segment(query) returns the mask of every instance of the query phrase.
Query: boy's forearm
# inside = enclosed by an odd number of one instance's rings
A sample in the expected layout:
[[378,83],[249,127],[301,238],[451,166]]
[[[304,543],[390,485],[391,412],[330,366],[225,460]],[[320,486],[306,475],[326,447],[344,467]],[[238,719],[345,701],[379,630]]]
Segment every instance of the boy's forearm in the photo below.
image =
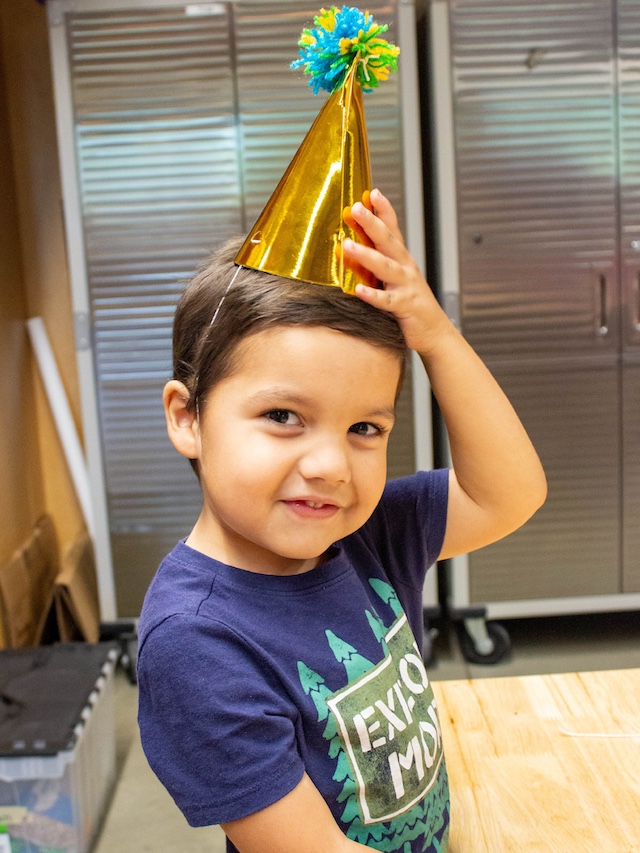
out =
[[328,807],[306,772],[300,783],[288,794],[271,805],[253,814],[222,826],[225,833],[241,853],[329,853],[356,853],[369,848],[347,838],[335,821]]
[[493,376],[462,335],[447,321],[431,339],[429,351],[419,353],[427,372],[447,428],[454,474],[452,478],[449,517],[454,520],[457,512],[463,512],[471,519],[465,534],[454,524],[448,524],[448,530],[455,532],[445,544],[448,553],[443,552],[442,557],[479,547],[504,536],[524,523],[543,504],[546,494],[546,480],[537,454],[516,412]]

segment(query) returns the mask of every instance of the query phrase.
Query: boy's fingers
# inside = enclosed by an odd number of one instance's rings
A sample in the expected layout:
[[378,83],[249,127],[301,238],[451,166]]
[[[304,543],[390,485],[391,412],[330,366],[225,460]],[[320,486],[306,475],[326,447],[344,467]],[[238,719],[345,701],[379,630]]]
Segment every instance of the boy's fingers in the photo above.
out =
[[401,260],[406,258],[407,252],[401,235],[397,228],[397,222],[394,214],[390,217],[396,224],[391,223],[392,228],[376,213],[371,213],[362,203],[355,203],[351,209],[351,214],[355,222],[360,226],[376,249],[386,255]]
[[[364,298],[373,305],[393,313],[399,306],[397,289],[402,284],[402,292],[406,294],[407,289],[419,274],[415,262],[405,246],[393,206],[376,188],[369,195],[345,210],[344,221],[357,235],[358,242],[348,239],[344,240],[342,247],[345,266],[353,270],[358,278],[367,285],[374,284],[370,276],[383,283],[382,289],[367,288]],[[363,269],[369,271],[369,277],[361,275]],[[365,234],[365,239],[361,239],[361,234]]]
[[345,268],[351,270],[355,275],[357,280],[373,288],[379,287],[379,281],[375,274],[351,257],[345,252],[343,246],[336,246],[336,257],[339,262],[342,257]]
[[343,213],[343,219],[348,228],[350,228],[354,233],[358,241],[365,245],[372,245],[371,241],[362,228],[352,215],[350,207],[345,207]]
[[345,262],[350,268],[363,267],[371,272],[379,280],[390,284],[404,280],[406,276],[406,268],[399,262],[378,247],[371,248],[347,239],[343,244]]
[[376,188],[369,193],[368,198],[363,198],[363,206],[375,215],[375,217],[387,227],[390,232],[400,243],[404,243],[403,237],[394,208],[390,201]]
[[359,283],[355,289],[355,295],[363,301],[380,310],[383,310],[389,313],[395,314],[394,307],[397,311],[397,302],[393,291],[387,291],[383,289],[378,289]]
[[369,196],[371,206],[366,205],[369,210],[373,210],[380,219],[385,223],[392,233],[401,234],[395,210],[387,198],[383,195],[379,189],[375,188],[371,192]]

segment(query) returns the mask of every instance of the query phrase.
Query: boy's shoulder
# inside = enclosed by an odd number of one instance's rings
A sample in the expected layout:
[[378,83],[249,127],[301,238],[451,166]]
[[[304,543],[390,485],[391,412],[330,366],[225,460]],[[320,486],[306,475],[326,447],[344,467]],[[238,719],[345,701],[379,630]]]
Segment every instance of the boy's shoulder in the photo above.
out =
[[449,475],[448,469],[436,469],[428,471],[420,471],[412,475],[390,480],[386,483],[381,500],[364,530],[381,533],[394,539],[404,536],[412,538],[417,536],[425,541],[429,555],[435,560],[441,547],[446,525]]
[[162,560],[146,592],[138,624],[138,633],[141,643],[151,630],[166,619],[179,615],[184,617],[195,616],[202,602],[210,593],[212,583],[215,577],[215,561],[187,546],[184,541],[180,541],[174,547]]
[[442,497],[446,497],[448,489],[449,469],[421,470],[413,474],[388,480],[384,488],[382,501],[396,502],[421,500]]

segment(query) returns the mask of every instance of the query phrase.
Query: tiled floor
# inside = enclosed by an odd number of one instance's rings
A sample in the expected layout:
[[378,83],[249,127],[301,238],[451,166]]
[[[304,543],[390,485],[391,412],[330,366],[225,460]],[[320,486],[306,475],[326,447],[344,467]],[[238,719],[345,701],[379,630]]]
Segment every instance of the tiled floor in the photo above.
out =
[[[462,658],[454,630],[449,626],[443,626],[434,643],[434,658],[429,669],[432,680],[488,677],[556,672],[640,667],[640,612],[515,620],[503,623],[511,636],[512,652],[510,658],[492,666],[470,664]],[[219,828],[191,829],[146,764],[140,745],[136,723],[137,690],[119,670],[117,677],[117,705],[116,730],[119,776],[103,828],[93,853],[224,853],[224,836]]]

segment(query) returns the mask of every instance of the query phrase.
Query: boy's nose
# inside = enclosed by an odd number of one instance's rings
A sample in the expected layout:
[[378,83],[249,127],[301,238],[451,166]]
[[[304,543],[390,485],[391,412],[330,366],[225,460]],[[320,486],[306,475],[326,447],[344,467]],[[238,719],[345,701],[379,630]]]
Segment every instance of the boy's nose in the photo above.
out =
[[351,479],[351,470],[348,449],[344,441],[326,438],[319,438],[307,450],[301,458],[299,464],[300,473],[306,480],[319,479],[334,483],[347,482]]

